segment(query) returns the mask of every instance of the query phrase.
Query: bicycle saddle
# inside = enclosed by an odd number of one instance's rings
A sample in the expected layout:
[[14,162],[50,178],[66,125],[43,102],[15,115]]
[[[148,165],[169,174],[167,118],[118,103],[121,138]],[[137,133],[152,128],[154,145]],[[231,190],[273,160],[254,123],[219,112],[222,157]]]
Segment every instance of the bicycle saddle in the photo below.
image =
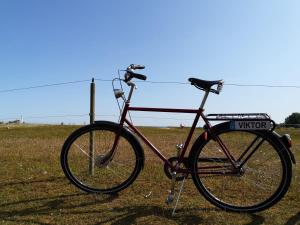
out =
[[[201,90],[208,91],[213,92],[211,93],[219,94],[223,85],[224,81],[223,80],[209,81],[199,79],[195,78],[191,78],[187,79],[191,82],[191,85],[193,85],[199,89]],[[214,85],[218,85],[217,89],[214,89],[210,88]]]

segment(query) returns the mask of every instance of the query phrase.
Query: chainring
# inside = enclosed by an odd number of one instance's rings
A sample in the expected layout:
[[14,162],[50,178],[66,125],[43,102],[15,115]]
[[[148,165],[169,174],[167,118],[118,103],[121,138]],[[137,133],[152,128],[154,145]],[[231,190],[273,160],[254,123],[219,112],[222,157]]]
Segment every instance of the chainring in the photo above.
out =
[[[170,179],[172,179],[172,173],[171,169],[166,162],[164,165],[164,171],[166,176]],[[186,175],[188,174],[178,173],[177,173],[176,176],[176,181],[181,181],[188,176]],[[171,165],[175,166],[178,162],[178,157],[172,157],[168,159],[168,162],[172,164]],[[188,163],[188,158],[184,158],[183,163],[181,163],[181,167],[182,169],[186,169],[189,168]]]

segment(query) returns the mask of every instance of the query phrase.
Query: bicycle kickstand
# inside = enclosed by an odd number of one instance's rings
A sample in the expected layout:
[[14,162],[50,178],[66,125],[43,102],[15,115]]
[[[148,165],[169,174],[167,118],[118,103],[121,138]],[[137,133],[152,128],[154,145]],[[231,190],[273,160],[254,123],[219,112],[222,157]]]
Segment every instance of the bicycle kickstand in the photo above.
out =
[[172,203],[174,199],[175,190],[176,178],[176,172],[174,172],[176,171],[172,172],[172,175],[171,188],[168,193],[168,195],[166,199],[166,204],[168,204],[168,205]]
[[[177,173],[176,170],[172,172],[171,187],[171,188],[166,199],[166,203],[169,204],[171,204],[172,203],[174,199],[175,189]],[[177,153],[177,157],[179,157],[183,148],[183,144],[177,144],[176,147]],[[177,170],[179,166],[177,164],[176,168]]]
[[181,182],[180,188],[177,196],[176,203],[172,212],[172,216],[176,215],[175,214],[176,209],[180,198],[181,194],[182,193],[185,181],[186,178],[184,176],[184,178]]

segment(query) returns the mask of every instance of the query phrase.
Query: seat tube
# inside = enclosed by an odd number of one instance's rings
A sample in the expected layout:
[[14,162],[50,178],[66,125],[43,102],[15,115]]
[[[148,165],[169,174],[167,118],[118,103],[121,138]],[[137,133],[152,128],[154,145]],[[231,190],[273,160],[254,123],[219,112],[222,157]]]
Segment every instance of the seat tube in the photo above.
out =
[[205,104],[208,96],[209,95],[209,91],[207,91],[209,90],[205,91],[205,93],[201,103],[200,108],[201,109],[203,110]]

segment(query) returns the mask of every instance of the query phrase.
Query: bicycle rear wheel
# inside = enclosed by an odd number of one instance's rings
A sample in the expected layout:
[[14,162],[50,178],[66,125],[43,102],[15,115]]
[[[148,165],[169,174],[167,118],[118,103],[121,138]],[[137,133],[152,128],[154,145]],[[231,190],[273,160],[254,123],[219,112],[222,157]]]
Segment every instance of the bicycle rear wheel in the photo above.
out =
[[[144,161],[144,155],[141,146],[135,137],[128,131],[121,127],[121,133],[118,124],[110,122],[102,121],[95,124],[82,127],[71,134],[64,144],[61,154],[61,165],[66,176],[73,184],[85,192],[110,194],[118,192],[129,186],[136,178],[142,169]],[[108,155],[114,145],[115,139],[117,133],[120,133],[120,137],[113,156],[103,162],[103,158]],[[93,144],[93,154],[90,153],[90,148]],[[91,145],[91,136],[93,136],[93,141]]]
[[[284,147],[275,137],[271,132],[265,131],[250,131],[242,130],[238,131],[230,129],[229,123],[224,123],[214,127],[214,131],[226,146],[237,162],[244,165],[239,172],[232,172],[232,165],[223,152],[218,142],[209,137],[207,140],[197,141],[194,145],[191,152],[191,159],[193,170],[193,180],[197,188],[203,195],[206,199],[216,206],[226,210],[240,212],[254,212],[263,210],[269,208],[280,200],[288,190],[291,180],[291,163],[288,155]],[[248,156],[250,158],[243,164],[243,162]]]

